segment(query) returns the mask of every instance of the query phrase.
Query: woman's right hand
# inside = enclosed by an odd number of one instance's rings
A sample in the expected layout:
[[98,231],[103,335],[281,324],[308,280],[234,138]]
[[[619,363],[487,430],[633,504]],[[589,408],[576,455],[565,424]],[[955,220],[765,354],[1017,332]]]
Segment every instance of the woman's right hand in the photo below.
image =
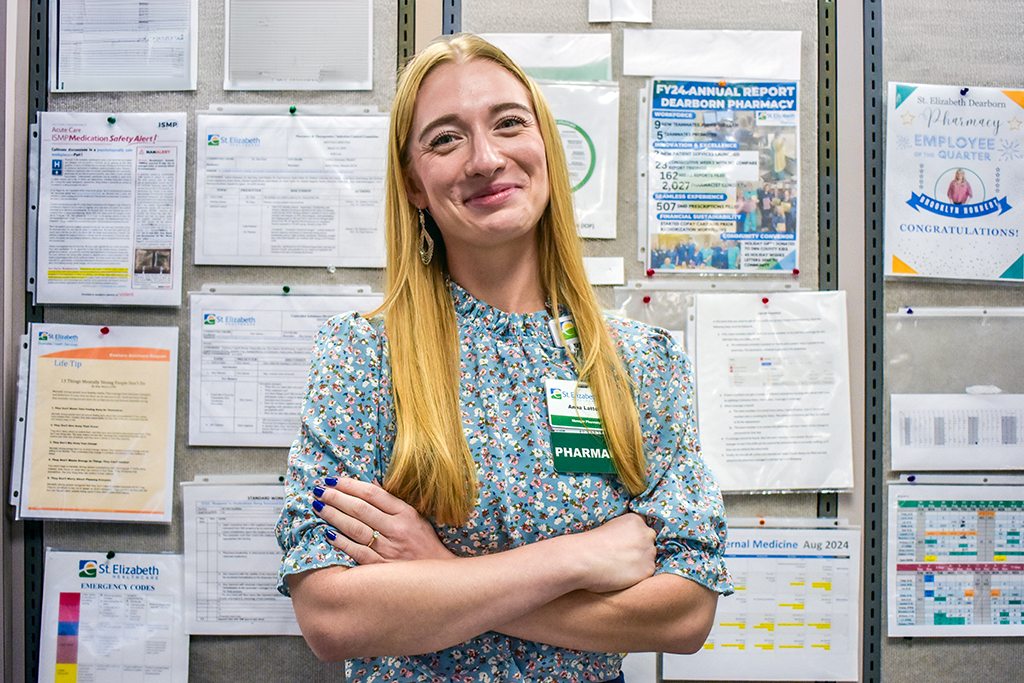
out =
[[570,558],[577,560],[585,571],[580,588],[598,593],[620,590],[630,587],[654,574],[656,553],[655,544],[656,533],[645,522],[643,517],[634,513],[628,513],[610,520],[601,526],[586,532],[559,537],[551,540],[563,545],[565,551],[571,553]]

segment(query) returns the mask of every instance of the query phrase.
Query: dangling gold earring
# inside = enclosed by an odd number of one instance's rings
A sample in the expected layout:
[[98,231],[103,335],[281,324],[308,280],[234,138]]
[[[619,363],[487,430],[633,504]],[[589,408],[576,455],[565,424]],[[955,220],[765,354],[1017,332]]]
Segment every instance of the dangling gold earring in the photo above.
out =
[[429,265],[432,259],[434,248],[434,240],[426,229],[424,211],[419,208],[418,214],[420,229],[421,244],[419,250],[419,255],[423,265]]

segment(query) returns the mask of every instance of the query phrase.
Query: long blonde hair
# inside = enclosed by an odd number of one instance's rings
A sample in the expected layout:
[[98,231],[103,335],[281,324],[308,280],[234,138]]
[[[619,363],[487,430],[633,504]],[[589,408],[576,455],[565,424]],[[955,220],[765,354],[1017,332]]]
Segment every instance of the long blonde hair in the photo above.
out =
[[387,297],[375,314],[383,314],[388,338],[392,385],[396,414],[396,439],[383,487],[441,524],[465,524],[477,500],[476,468],[463,431],[460,396],[458,323],[447,279],[443,243],[434,225],[429,226],[438,246],[431,264],[424,266],[419,257],[420,231],[417,210],[406,194],[408,161],[407,148],[417,94],[426,76],[440,64],[481,59],[491,60],[512,73],[528,89],[544,141],[551,198],[538,226],[540,281],[555,312],[560,304],[571,311],[582,344],[573,359],[580,381],[588,384],[594,393],[608,447],[620,479],[634,496],[646,489],[646,463],[632,383],[623,365],[583,266],[581,245],[573,212],[571,184],[556,122],[537,86],[500,50],[477,36],[462,34],[429,45],[406,66],[400,76],[391,116],[386,183]]

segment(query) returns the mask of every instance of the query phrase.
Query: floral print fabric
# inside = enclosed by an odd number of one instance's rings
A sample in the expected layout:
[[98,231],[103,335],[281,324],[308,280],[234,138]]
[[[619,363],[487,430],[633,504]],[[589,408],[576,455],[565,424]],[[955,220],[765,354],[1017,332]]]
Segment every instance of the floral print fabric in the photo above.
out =
[[[553,468],[544,378],[576,379],[568,354],[553,343],[548,313],[508,314],[489,306],[452,283],[460,333],[462,410],[466,437],[478,468],[479,503],[463,527],[435,526],[442,541],[455,555],[468,556],[498,552],[553,536],[586,531],[628,511],[640,513],[657,533],[657,572],[673,572],[721,593],[731,592],[731,580],[723,560],[726,526],[720,491],[701,458],[694,413],[691,364],[666,331],[612,316],[606,318],[634,384],[648,463],[648,489],[633,499],[614,475],[557,473]],[[288,575],[331,565],[355,566],[354,561],[325,542],[323,522],[312,512],[312,488],[329,476],[383,481],[395,436],[386,339],[382,321],[346,314],[330,319],[317,334],[300,432],[290,452],[284,509],[276,531],[284,553],[279,590],[286,595]],[[393,681],[491,683],[510,681],[607,681],[617,676],[622,654],[578,652],[488,632],[461,645],[430,655],[353,660],[345,663],[349,681]]]

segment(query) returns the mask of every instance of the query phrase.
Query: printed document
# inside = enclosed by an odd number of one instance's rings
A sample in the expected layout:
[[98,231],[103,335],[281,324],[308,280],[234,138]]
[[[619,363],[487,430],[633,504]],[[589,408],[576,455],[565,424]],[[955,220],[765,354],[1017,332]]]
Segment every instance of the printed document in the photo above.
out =
[[198,115],[195,260],[196,264],[365,267],[375,268],[384,266],[383,203],[388,117],[376,115],[358,116],[258,116]]
[[889,488],[887,575],[888,623],[887,634],[891,637],[920,636],[1024,636],[1024,486],[938,484],[891,484]]
[[696,354],[698,415],[703,454],[724,491],[815,489],[837,489],[853,487],[852,442],[845,292],[775,292],[764,295],[746,293],[698,294],[695,298]]
[[347,311],[370,312],[383,303],[380,295],[325,296],[239,295],[192,293],[190,297],[190,319],[191,335],[189,444],[197,445],[288,447],[297,436],[302,403],[307,387],[313,338],[318,329],[330,316]]
[[[252,483],[217,484],[215,477],[199,477],[182,485],[184,515],[186,626],[189,633],[211,635],[300,635],[291,600],[278,592],[277,584],[282,552],[276,540],[275,529],[283,504],[284,488],[281,483],[266,484]],[[205,479],[212,483],[198,483]]]
[[20,517],[170,523],[171,515],[177,368],[178,327],[105,327],[62,324],[31,323],[28,336],[29,372],[22,454],[14,454],[21,467],[19,507]]
[[905,471],[940,470],[981,470],[1020,469],[1024,463],[1024,394],[892,394],[891,443],[892,469]]
[[712,680],[857,681],[859,668],[859,577],[860,531],[853,529],[822,529],[734,528],[729,529],[729,543],[725,557],[734,580],[735,594],[719,599],[712,631],[702,649],[693,655],[663,655],[663,679]]
[[39,655],[39,681],[62,683],[93,681],[149,681],[165,683],[188,683],[189,638],[184,626],[182,606],[182,556],[172,554],[118,554],[96,551],[69,552],[46,549]]
[[181,306],[182,243],[184,234],[186,117],[184,113],[120,113],[116,114],[41,112],[36,291],[36,302],[44,304]]
[[161,0],[157,2],[137,0],[63,0],[50,3],[49,82],[51,92],[136,91],[168,91],[195,90],[197,85],[198,21],[198,0]]
[[372,90],[373,22],[373,3],[369,0],[291,0],[284,2],[261,0],[226,0],[225,90]]

